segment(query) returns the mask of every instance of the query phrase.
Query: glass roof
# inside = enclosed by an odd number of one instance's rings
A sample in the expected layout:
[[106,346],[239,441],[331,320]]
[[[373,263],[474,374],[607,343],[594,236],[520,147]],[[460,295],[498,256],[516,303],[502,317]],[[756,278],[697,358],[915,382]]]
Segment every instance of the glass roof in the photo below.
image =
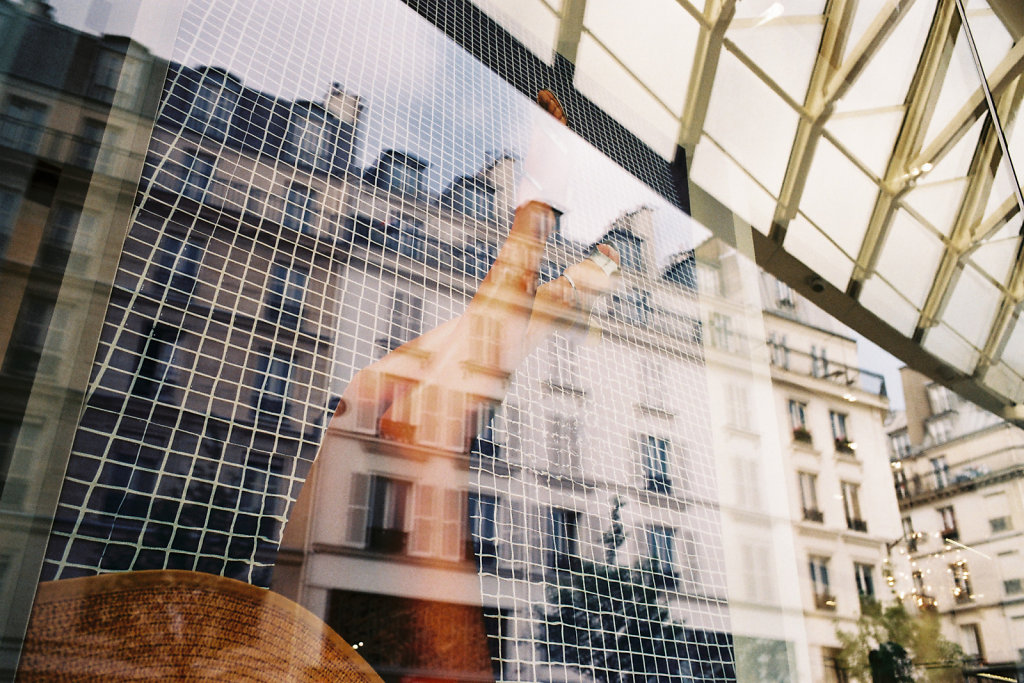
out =
[[1023,420],[1024,326],[1019,319],[1024,290],[1018,162],[1024,163],[1024,128],[1017,116],[1024,91],[1024,5],[1017,0],[892,0],[883,3],[846,0],[643,0],[640,6],[607,0],[533,0],[528,20],[518,0],[473,0],[549,64],[557,51],[576,65],[575,86],[668,160],[682,146],[687,154],[694,217],[720,215],[723,207],[753,228],[758,262],[910,365],[987,408]]

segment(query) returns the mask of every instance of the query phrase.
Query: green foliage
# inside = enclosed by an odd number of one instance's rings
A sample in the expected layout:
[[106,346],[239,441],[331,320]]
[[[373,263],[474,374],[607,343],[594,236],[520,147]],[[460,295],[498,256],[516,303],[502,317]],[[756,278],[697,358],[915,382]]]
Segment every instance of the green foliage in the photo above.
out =
[[871,681],[870,653],[886,643],[895,643],[906,650],[915,673],[915,679],[937,683],[958,682],[963,680],[962,669],[964,658],[961,648],[947,639],[941,634],[938,615],[930,612],[912,616],[900,601],[886,607],[874,600],[864,599],[861,604],[861,615],[857,622],[857,629],[853,633],[837,629],[837,636],[842,646],[838,661],[850,675],[862,681]]

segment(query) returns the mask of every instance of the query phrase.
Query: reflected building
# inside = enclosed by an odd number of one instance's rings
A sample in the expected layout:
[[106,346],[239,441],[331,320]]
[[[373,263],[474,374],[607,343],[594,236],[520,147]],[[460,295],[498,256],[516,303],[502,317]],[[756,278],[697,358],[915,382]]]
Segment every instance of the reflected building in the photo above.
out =
[[[476,356],[463,363],[474,387],[491,387],[467,398],[478,403],[475,422],[435,425],[412,445],[382,439],[378,395],[411,387],[415,373],[359,377],[376,390],[354,405],[345,405],[328,428],[316,473],[285,534],[272,586],[320,615],[348,641],[362,644],[360,651],[386,680],[580,680],[587,663],[554,653],[544,628],[553,593],[598,566],[631,572],[627,590],[653,590],[669,621],[679,624],[678,644],[659,656],[671,680],[718,680],[732,676],[733,665],[710,434],[694,429],[705,409],[701,332],[692,252],[665,268],[655,265],[650,209],[626,212],[608,228],[602,240],[614,245],[623,259],[623,283],[594,310],[593,325],[601,327],[600,343],[587,343],[585,331],[556,332],[511,377],[501,369],[499,330],[473,325]],[[344,277],[347,289],[342,301],[343,368],[358,369],[463,311],[500,247],[497,226],[509,220],[516,161],[501,156],[475,176],[459,177],[435,202],[418,195],[409,174],[426,172],[420,160],[387,152],[377,168],[403,163],[402,185],[364,185],[355,203],[354,238]],[[585,247],[556,234],[549,243],[540,279],[552,279],[585,255]],[[446,401],[464,399],[440,393],[427,401],[440,416]],[[671,387],[694,387],[689,399]],[[601,390],[611,380],[623,393]]]
[[318,447],[328,406],[340,263],[347,246],[340,209],[356,178],[350,172],[360,105],[335,84],[322,103],[285,101],[252,89],[222,69],[171,64],[96,354],[91,390],[79,424],[47,554],[44,579],[65,578],[102,571],[176,568],[204,571],[267,585],[283,521]]
[[127,225],[166,66],[144,47],[122,36],[85,34],[52,21],[52,10],[44,3],[0,4],[0,29],[5,37],[0,52],[0,199],[0,414],[0,619],[4,623],[1,671],[11,673],[35,592],[24,587],[35,585],[53,511],[87,383],[100,323]]
[[884,577],[887,542],[898,535],[896,501],[885,481],[889,477],[883,419],[889,409],[883,377],[858,367],[856,343],[836,321],[787,287],[714,240],[697,249],[697,271],[701,294],[725,533],[734,541],[726,546],[730,602],[736,642],[737,671],[742,680],[806,680],[841,681],[847,679],[836,661],[840,645],[835,630],[854,631],[862,599],[889,599]]
[[908,608],[939,613],[945,637],[960,646],[968,659],[965,674],[1018,677],[1024,650],[1024,610],[1020,604],[1024,591],[1024,548],[1019,535],[1024,498],[1019,481],[1024,468],[1024,431],[961,398],[946,388],[906,368],[901,371],[907,410],[889,424],[893,479],[902,517],[902,535],[893,549],[895,586]]

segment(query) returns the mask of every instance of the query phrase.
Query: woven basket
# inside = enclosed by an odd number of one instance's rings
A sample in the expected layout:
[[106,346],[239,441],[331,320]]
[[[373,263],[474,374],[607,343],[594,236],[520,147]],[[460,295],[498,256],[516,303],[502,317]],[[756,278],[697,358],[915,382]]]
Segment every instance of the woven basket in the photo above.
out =
[[165,570],[117,573],[40,583],[25,641],[18,676],[19,681],[155,680],[168,681],[329,681],[382,683],[372,669],[344,640],[310,612],[281,595],[231,579],[196,572]]

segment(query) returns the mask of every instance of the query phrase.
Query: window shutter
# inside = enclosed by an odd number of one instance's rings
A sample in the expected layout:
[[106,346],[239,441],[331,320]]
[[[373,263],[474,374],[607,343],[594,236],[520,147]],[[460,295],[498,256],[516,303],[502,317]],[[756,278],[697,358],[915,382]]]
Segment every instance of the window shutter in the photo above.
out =
[[442,546],[442,556],[451,559],[462,559],[463,553],[466,525],[466,514],[464,502],[466,494],[459,490],[449,489],[444,492],[444,500]]
[[350,490],[348,508],[348,522],[345,543],[359,547],[366,547],[366,534],[370,502],[370,486],[371,476],[364,473],[354,472],[350,484]]
[[418,485],[415,490],[415,512],[413,522],[411,552],[415,554],[434,554],[438,535],[436,514],[437,498],[437,492],[436,487],[429,485]]
[[359,377],[360,384],[356,397],[356,428],[361,431],[373,433],[377,432],[379,414],[381,376],[374,372],[362,372]]

